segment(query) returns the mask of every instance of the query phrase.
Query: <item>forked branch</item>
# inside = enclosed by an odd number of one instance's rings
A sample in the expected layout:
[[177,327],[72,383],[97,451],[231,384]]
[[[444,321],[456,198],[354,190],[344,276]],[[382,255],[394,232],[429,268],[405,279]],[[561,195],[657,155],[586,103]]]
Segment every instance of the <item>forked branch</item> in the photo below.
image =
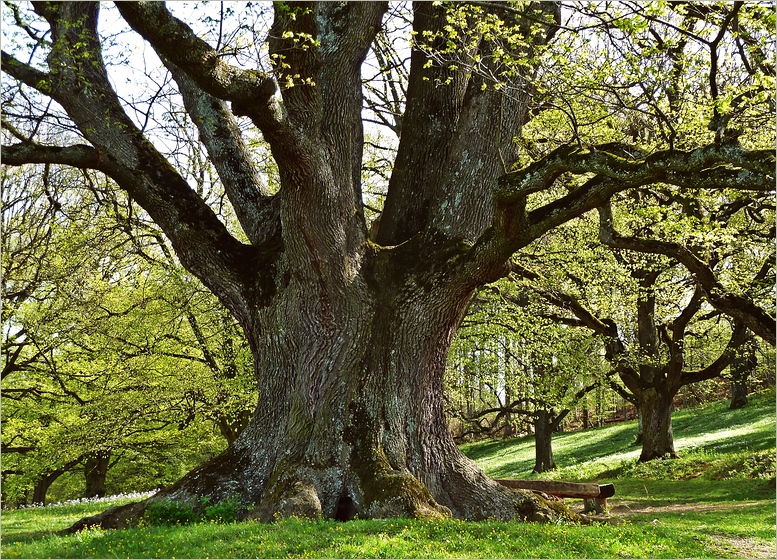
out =
[[678,243],[620,235],[614,228],[611,208],[608,203],[599,209],[600,222],[599,237],[602,243],[612,248],[623,249],[644,253],[665,255],[674,259],[685,267],[693,276],[698,286],[703,292],[708,302],[719,311],[731,317],[750,329],[768,343],[774,346],[777,324],[774,318],[753,302],[750,298],[735,294],[728,290],[718,281],[712,268],[696,256],[686,247]]

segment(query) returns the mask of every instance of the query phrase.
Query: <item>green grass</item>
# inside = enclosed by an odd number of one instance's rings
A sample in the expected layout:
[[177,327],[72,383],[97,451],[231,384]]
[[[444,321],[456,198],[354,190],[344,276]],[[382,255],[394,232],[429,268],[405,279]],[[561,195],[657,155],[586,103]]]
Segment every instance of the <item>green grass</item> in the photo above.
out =
[[206,523],[168,527],[144,527],[120,531],[86,530],[75,535],[14,539],[3,547],[3,558],[249,558],[253,557],[272,558],[294,557],[305,558],[515,558],[528,557],[551,558],[657,557],[664,558],[725,556],[725,547],[717,538],[688,531],[679,531],[667,523],[648,523],[576,525],[543,525],[524,523],[482,522],[475,523],[452,520],[440,522],[405,520],[358,520],[349,522],[285,520],[271,525],[256,523],[211,524]]
[[[584,432],[561,434],[554,438],[555,457],[561,468],[545,478],[615,482],[616,496],[610,500],[611,514],[608,522],[588,525],[486,522],[391,520],[357,520],[349,522],[286,520],[269,525],[254,522],[221,524],[207,523],[167,527],[142,527],[120,531],[86,530],[74,535],[62,536],[55,533],[80,518],[106,509],[106,504],[83,504],[2,512],[2,558],[272,558],[295,557],[326,558],[509,558],[709,558],[774,557],[775,533],[774,457],[775,453],[775,407],[773,392],[757,396],[746,410],[728,411],[724,403],[675,413],[675,437],[680,459],[637,465],[638,449],[631,445],[636,427],[632,424],[621,424]],[[533,442],[528,438],[499,442],[484,442],[465,446],[465,452],[478,461],[490,475],[497,477],[529,478],[533,462]],[[581,501],[567,500],[571,508],[580,510]]]
[[[637,431],[636,421],[615,424],[600,428],[553,435],[554,457],[559,468],[551,473],[540,476],[531,474],[534,464],[534,441],[532,436],[501,441],[490,441],[464,445],[461,449],[493,478],[540,478],[576,481],[590,481],[608,478],[651,476],[651,469],[658,470],[651,478],[691,478],[697,476],[712,478],[726,478],[726,469],[733,471],[733,476],[741,476],[742,462],[758,462],[761,468],[774,473],[775,427],[775,394],[773,390],[752,396],[749,406],[739,410],[729,410],[725,401],[691,409],[684,409],[673,414],[673,427],[676,451],[680,454],[680,459],[637,465],[640,448],[633,444]],[[759,470],[759,465],[752,465],[754,472]]]

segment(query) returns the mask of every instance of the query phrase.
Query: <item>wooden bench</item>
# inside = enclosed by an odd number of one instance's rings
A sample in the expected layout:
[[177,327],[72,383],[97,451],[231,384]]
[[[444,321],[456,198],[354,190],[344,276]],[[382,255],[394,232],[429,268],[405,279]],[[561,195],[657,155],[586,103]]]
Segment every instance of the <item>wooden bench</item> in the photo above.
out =
[[[614,484],[576,483],[553,481],[531,480],[515,480],[495,479],[498,483],[509,488],[534,491],[561,498],[582,498],[584,502],[584,514],[594,510],[600,515],[607,507],[607,499],[615,494]],[[590,505],[593,500],[593,507]]]

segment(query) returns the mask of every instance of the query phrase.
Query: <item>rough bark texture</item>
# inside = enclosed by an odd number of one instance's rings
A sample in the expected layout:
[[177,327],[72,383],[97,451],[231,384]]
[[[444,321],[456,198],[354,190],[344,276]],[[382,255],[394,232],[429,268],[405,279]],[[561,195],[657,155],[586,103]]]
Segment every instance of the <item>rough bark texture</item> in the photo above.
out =
[[676,457],[674,446],[671,415],[673,407],[673,397],[655,389],[651,388],[641,392],[639,400],[639,407],[642,414],[642,449],[639,460],[643,462],[661,458]]
[[[509,173],[517,155],[513,140],[528,118],[530,68],[507,96],[465,69],[431,62],[419,49],[413,49],[401,141],[375,242],[368,238],[362,202],[361,163],[363,146],[361,66],[389,5],[382,2],[278,2],[268,41],[274,74],[236,68],[158,2],[117,2],[122,17],[158,53],[169,69],[249,243],[240,242],[127,115],[103,64],[98,26],[98,2],[35,2],[34,9],[51,28],[47,73],[3,53],[3,71],[59,103],[88,145],[56,147],[24,142],[3,147],[4,164],[51,163],[101,170],[130,195],[167,235],[182,264],[220,298],[243,328],[253,353],[258,387],[258,405],[248,425],[223,455],[200,467],[152,500],[174,500],[195,505],[206,495],[214,502],[239,495],[248,515],[267,521],[279,516],[373,517],[402,516],[548,520],[559,513],[534,495],[509,490],[489,479],[455,447],[443,412],[443,375],[450,342],[474,289],[507,273],[508,257],[542,233],[605,202],[614,192],[658,180],[689,187],[719,186],[771,190],[774,154],[711,146],[691,153],[670,151],[630,160],[606,150],[561,149],[523,171]],[[248,117],[269,144],[279,173],[280,191],[271,195],[254,168],[233,115]],[[561,9],[554,2],[530,3],[531,17],[512,16],[520,34],[538,45],[551,37]],[[527,213],[527,195],[549,187],[563,172],[603,174],[563,197]],[[421,1],[414,6],[414,29],[420,37],[446,29],[445,7]],[[126,526],[143,513],[144,502],[112,510],[76,525]],[[476,48],[487,55],[491,47],[485,39]],[[741,170],[714,169],[734,161]],[[531,29],[544,19],[539,35]]]
[[731,396],[730,409],[737,409],[745,407],[748,402],[748,389],[746,379],[732,379],[731,388]]

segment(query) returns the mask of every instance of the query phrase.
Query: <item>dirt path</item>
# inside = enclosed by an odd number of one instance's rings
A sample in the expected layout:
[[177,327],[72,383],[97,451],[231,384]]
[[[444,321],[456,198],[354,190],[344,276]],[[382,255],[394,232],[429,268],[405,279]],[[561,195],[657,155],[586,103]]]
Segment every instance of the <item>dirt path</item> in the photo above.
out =
[[[661,514],[670,513],[702,513],[722,510],[720,504],[668,503],[660,505],[648,505],[643,502],[635,501],[614,500],[610,505],[609,521],[627,520],[633,515],[655,515],[654,523],[661,523]],[[731,552],[733,556],[744,558],[777,558],[777,543],[765,543],[759,539],[742,537],[712,533],[712,537],[719,538],[723,547]],[[730,509],[734,514],[737,509],[755,505],[760,502],[740,502],[726,505],[724,509]]]

